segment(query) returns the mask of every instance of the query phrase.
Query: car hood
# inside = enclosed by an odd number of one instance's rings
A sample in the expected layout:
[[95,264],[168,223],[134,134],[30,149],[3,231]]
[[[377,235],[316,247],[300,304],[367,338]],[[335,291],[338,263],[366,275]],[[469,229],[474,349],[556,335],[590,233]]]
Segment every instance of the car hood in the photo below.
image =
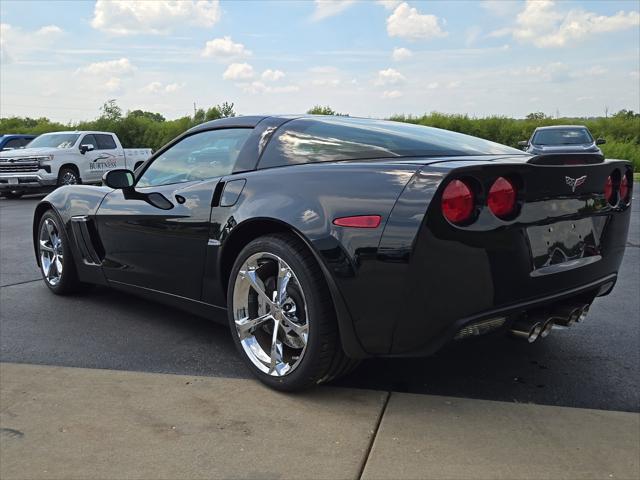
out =
[[53,155],[61,152],[61,149],[46,147],[41,147],[37,148],[27,148],[11,150],[0,152],[0,158],[19,158],[28,157],[49,155]]
[[599,153],[600,149],[593,143],[587,143],[589,144],[566,145],[538,145],[532,144],[529,150],[529,153],[540,154],[549,154],[572,153]]

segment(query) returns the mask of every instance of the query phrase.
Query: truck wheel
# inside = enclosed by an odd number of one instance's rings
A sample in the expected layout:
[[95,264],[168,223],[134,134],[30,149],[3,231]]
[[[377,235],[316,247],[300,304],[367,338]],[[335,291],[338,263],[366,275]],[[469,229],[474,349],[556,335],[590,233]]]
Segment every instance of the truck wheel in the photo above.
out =
[[70,185],[75,185],[81,183],[78,173],[72,168],[68,167],[63,167],[59,172],[57,186]]
[[18,199],[22,197],[24,193],[23,191],[4,191],[6,192],[2,192],[2,196],[8,199]]
[[357,362],[346,357],[341,348],[334,306],[323,275],[311,252],[295,237],[284,234],[262,236],[248,244],[237,257],[229,279],[228,296],[228,311],[230,325],[235,344],[249,369],[264,383],[278,390],[291,391],[303,389],[319,383],[324,383],[345,373]]

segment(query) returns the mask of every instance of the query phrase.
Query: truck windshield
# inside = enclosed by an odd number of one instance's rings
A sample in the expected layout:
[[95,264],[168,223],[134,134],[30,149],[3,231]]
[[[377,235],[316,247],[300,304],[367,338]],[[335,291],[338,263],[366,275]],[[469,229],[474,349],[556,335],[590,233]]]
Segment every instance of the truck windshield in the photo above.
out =
[[536,132],[533,138],[532,143],[536,145],[575,145],[592,143],[593,139],[587,129],[581,128],[575,128],[571,129],[550,129],[540,130]]
[[79,137],[79,134],[46,134],[38,137],[30,142],[28,146],[30,148],[39,148],[43,147],[64,149],[73,147],[73,146]]

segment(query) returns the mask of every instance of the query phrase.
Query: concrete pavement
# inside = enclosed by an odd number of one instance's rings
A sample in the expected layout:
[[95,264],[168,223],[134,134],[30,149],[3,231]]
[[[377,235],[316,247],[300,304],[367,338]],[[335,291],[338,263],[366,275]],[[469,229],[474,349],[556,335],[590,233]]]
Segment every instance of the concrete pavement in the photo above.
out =
[[637,479],[640,475],[640,414],[592,410],[325,387],[292,396],[271,391],[253,380],[142,373],[3,363],[0,367],[0,475],[1,479],[264,478],[507,478],[511,479],[552,478],[562,479],[591,478]]

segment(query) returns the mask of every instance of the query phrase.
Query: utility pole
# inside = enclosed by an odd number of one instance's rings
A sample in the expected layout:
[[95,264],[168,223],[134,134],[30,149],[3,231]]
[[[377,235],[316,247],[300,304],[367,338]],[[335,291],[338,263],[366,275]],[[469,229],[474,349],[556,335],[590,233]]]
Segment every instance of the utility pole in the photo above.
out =
[[196,103],[194,100],[193,104],[194,114],[194,119],[196,116],[197,109],[196,107]]
[[605,105],[604,108],[605,114],[605,118],[608,118],[608,113],[609,109],[608,105]]

